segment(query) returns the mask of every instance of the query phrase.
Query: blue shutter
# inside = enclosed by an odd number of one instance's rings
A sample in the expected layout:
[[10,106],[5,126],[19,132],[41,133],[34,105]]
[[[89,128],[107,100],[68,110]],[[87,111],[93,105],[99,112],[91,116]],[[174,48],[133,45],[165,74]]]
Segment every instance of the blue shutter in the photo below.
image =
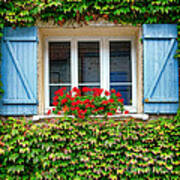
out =
[[0,101],[0,115],[32,115],[37,114],[37,31],[36,27],[22,28],[17,28],[14,30],[9,27],[3,29],[2,48],[2,65],[1,67],[3,88],[5,92],[4,91],[3,97]]
[[155,24],[151,25],[145,24],[143,26],[143,37],[144,59],[144,113],[161,114],[159,113],[166,114],[170,114],[177,113],[178,105],[179,107],[178,100],[178,63],[174,56],[176,52],[177,46],[177,26],[172,24],[158,24],[160,25]]

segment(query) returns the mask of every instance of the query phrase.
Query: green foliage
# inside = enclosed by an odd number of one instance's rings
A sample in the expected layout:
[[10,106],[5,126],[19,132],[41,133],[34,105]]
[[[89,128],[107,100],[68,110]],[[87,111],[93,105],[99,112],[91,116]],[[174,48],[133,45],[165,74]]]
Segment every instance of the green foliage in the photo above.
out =
[[121,121],[115,121],[111,120],[107,121],[102,120],[86,121],[81,122],[75,119],[52,119],[49,123],[35,124],[31,122],[26,122],[22,119],[16,120],[12,118],[6,121],[0,121],[0,179],[77,179],[109,179],[113,180],[120,179],[180,179],[180,115],[179,113],[173,120],[161,119],[145,123],[141,122],[134,122],[133,120]]
[[148,0],[144,1],[140,0],[139,1],[131,0],[93,0],[90,1],[86,0],[27,0],[23,1],[19,0],[3,0],[0,2],[1,12],[1,22],[0,27],[3,27],[4,25],[17,26],[29,26],[33,25],[36,21],[37,17],[44,21],[48,21],[49,19],[53,19],[55,23],[62,25],[66,21],[73,19],[77,21],[78,23],[91,21],[92,20],[96,20],[100,17],[112,22],[115,21],[122,24],[129,24],[158,23],[177,23],[178,19],[180,19],[180,15],[179,0]]
[[[122,24],[130,24],[134,25],[141,24],[158,24],[171,23],[179,24],[180,16],[180,11],[179,0],[119,0],[22,0],[0,0],[0,30],[5,26],[9,26],[14,28],[18,26],[23,26],[28,27],[36,24],[36,20],[39,20],[47,22],[49,20],[53,20],[55,24],[61,26],[68,21],[76,22],[80,24],[84,24],[86,25],[91,21],[95,21],[101,18],[107,21]],[[176,57],[180,58],[179,46]],[[179,45],[180,47],[180,41],[178,38]],[[0,37],[3,35],[0,33]]]

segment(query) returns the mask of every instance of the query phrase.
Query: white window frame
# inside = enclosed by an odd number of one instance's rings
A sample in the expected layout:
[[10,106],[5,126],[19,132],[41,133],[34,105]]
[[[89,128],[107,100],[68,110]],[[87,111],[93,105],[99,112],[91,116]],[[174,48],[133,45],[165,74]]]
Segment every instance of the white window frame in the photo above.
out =
[[[100,45],[100,87],[109,90],[110,86],[110,65],[109,54],[110,50],[109,43],[111,41],[126,41],[131,42],[131,47],[132,77],[132,81],[131,83],[127,82],[121,83],[121,85],[127,85],[131,84],[132,88],[132,105],[128,105],[124,108],[132,113],[136,113],[137,111],[137,106],[136,95],[137,97],[136,88],[137,88],[136,83],[136,53],[135,42],[135,38],[134,36],[122,37],[107,36],[101,37],[69,37],[63,37],[57,36],[59,37],[47,37],[45,40],[45,50],[44,55],[45,61],[44,66],[45,72],[44,70],[45,84],[44,82],[45,90],[45,112],[46,112],[53,107],[49,106],[50,102],[49,85],[49,44],[51,42],[70,42],[71,46],[70,53],[70,57],[71,57],[70,61],[71,71],[70,69],[71,77],[71,83],[67,83],[66,85],[73,87],[78,87],[78,42],[83,42],[98,41]],[[61,86],[62,84],[55,84],[55,86]],[[90,83],[82,83],[86,85],[92,84]],[[64,82],[63,86],[65,86]]]

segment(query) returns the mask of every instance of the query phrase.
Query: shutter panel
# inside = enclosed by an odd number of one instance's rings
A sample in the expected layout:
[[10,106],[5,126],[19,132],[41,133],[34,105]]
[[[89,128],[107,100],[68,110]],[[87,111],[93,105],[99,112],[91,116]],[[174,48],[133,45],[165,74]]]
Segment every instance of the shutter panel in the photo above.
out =
[[2,50],[2,70],[1,68],[2,76],[2,80],[4,92],[3,97],[0,103],[0,115],[32,115],[37,114],[37,31],[36,27],[22,28],[17,28],[14,30],[9,27],[3,29]]
[[178,63],[174,56],[176,52],[177,46],[177,26],[172,24],[161,24],[159,25],[155,24],[151,25],[145,24],[143,26],[143,37],[144,59],[144,113],[160,114],[158,113],[166,114],[170,114],[177,113],[178,105],[179,107],[178,100]]

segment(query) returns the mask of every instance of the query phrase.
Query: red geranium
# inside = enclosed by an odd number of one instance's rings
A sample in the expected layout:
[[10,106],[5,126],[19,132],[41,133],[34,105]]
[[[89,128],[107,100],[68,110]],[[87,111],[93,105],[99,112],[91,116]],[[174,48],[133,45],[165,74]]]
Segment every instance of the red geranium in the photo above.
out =
[[109,102],[107,100],[103,100],[102,103],[103,105],[107,105]]
[[115,89],[111,89],[111,93],[116,93],[116,90]]
[[117,92],[116,95],[117,97],[121,97],[122,96],[120,92]]
[[127,111],[124,111],[124,114],[129,114],[129,111],[125,110]]
[[107,112],[107,115],[114,115],[110,112]]
[[114,99],[109,99],[110,104],[111,103],[114,103]]
[[58,96],[54,96],[53,99],[55,101],[57,101],[59,97]]
[[61,104],[65,104],[67,101],[67,99],[62,99],[61,102]]
[[70,100],[71,96],[70,94],[66,94],[66,98],[69,98]]
[[106,96],[110,96],[111,95],[109,91],[105,90],[105,94]]
[[47,115],[50,115],[51,114],[51,110],[48,110]]
[[87,92],[91,91],[91,89],[87,87],[83,87],[82,90],[82,92]]
[[79,88],[75,87],[71,90],[74,92],[78,91],[78,89]]
[[52,106],[57,106],[58,104],[57,100],[56,102],[55,100],[52,104],[54,105]]
[[77,103],[76,102],[72,102],[71,104],[72,106],[76,106]]
[[118,99],[118,102],[123,103],[124,101],[124,99]]

